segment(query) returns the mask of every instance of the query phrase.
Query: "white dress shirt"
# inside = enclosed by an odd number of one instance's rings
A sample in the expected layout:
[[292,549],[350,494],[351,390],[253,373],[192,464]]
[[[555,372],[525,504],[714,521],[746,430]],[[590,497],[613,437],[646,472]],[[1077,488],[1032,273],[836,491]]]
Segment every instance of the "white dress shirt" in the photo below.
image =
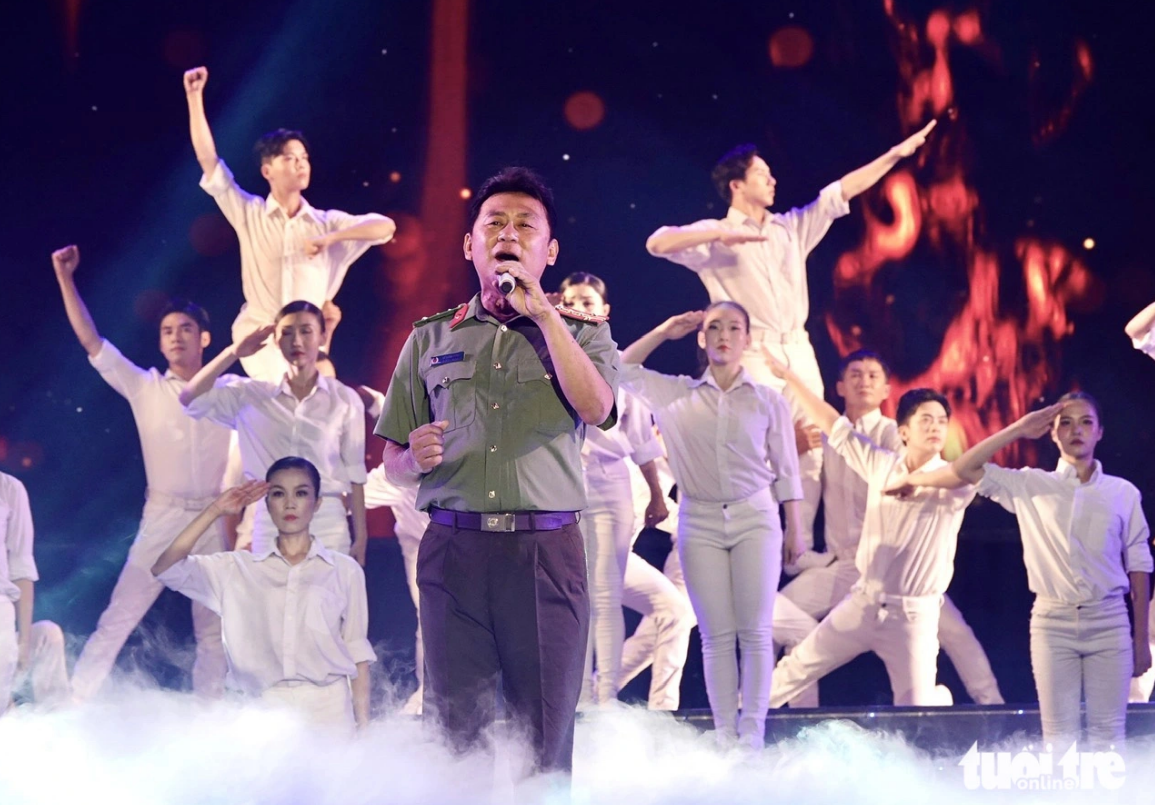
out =
[[[151,492],[188,500],[211,498],[219,494],[228,459],[230,428],[214,422],[199,422],[187,414],[178,397],[187,383],[167,369],[162,375],[156,368],[142,369],[123,356],[115,346],[104,339],[99,352],[88,359],[106,382],[129,402],[138,430],[148,487]],[[216,381],[216,388],[227,387],[234,376],[226,376]]]
[[306,241],[365,222],[386,220],[379,214],[352,215],[338,210],[317,210],[302,199],[301,209],[291,219],[271,194],[265,198],[247,193],[237,185],[231,172],[222,159],[212,173],[201,177],[200,186],[213,198],[237,234],[241,252],[242,289],[246,302],[239,317],[248,319],[252,329],[271,322],[282,307],[291,301],[304,300],[319,306],[337,294],[349,267],[370,247],[387,241],[345,240],[332,244],[313,257],[307,257],[304,250]]
[[[904,450],[894,451],[877,445],[855,430],[844,415],[835,422],[828,444],[868,485],[866,509],[855,563],[861,577],[854,587],[870,595],[907,596],[940,596],[945,593],[953,574],[958,532],[966,507],[975,496],[974,487],[968,486],[953,490],[921,488],[905,498],[883,495],[889,484],[908,475]],[[948,464],[937,454],[915,471],[930,471]]]
[[634,364],[624,364],[620,385],[639,397],[652,411],[665,441],[672,472],[678,483],[679,493],[703,503],[736,503],[771,487],[779,503],[802,498],[797,451],[789,405],[781,394],[754,382],[743,368],[729,389],[722,391],[709,370],[700,378],[665,375]]
[[[809,314],[809,300],[805,260],[828,230],[833,221],[849,213],[849,203],[842,197],[842,186],[840,180],[823,189],[816,200],[801,208],[794,208],[782,214],[767,212],[761,225],[731,206],[725,219],[705,219],[678,229],[685,231],[706,231],[723,229],[767,236],[766,241],[727,246],[715,241],[661,256],[695,271],[703,282],[713,302],[727,300],[741,303],[749,311],[752,330],[768,330],[775,333],[803,330]],[[674,227],[661,227],[654,236],[670,231]]]
[[364,493],[366,510],[389,506],[394,517],[396,535],[416,540],[421,539],[431,520],[426,512],[417,509],[417,486],[401,487],[389,480],[381,464],[368,472]]
[[206,418],[237,430],[244,478],[263,480],[271,463],[285,456],[298,456],[308,459],[316,466],[321,476],[323,495],[341,495],[351,491],[350,485],[366,483],[364,405],[355,391],[336,380],[318,374],[315,386],[303,400],[298,400],[289,387],[287,377],[277,384],[233,376],[233,382],[215,387],[191,402],[187,409],[190,416],[198,419]]
[[353,558],[328,550],[315,538],[304,561],[292,566],[275,547],[261,554],[240,551],[190,556],[156,577],[165,585],[201,603],[221,616],[223,639],[228,657],[232,686],[253,696],[280,682],[297,681],[322,685],[357,676],[356,664],[377,659],[367,637],[368,616],[364,572]]
[[0,472],[0,597],[15,603],[20,597],[20,591],[14,582],[18,580],[38,581],[38,575],[33,554],[33,526],[27,493],[23,484],[13,476]]
[[[861,536],[868,495],[868,485],[865,479],[852,469],[846,460],[833,449],[824,436],[823,441],[823,502],[825,514],[825,534],[826,552],[832,552],[838,560],[854,560]],[[862,434],[876,445],[895,452],[903,448],[896,421],[884,416],[880,409],[873,409],[853,423],[854,430]]]
[[1152,572],[1153,562],[1147,543],[1149,532],[1138,489],[1125,479],[1105,474],[1097,459],[1089,482],[1080,483],[1076,468],[1061,459],[1054,472],[1033,468],[1011,470],[992,464],[984,465],[985,475],[976,490],[1015,514],[1019,523],[1029,587],[1037,596],[1067,604],[1089,604],[1130,591],[1128,572]]
[[612,427],[604,431],[597,428],[587,428],[581,453],[583,462],[612,462],[630,459],[639,466],[663,455],[663,450],[654,432],[651,413],[638,398],[619,388],[617,400],[618,420]]

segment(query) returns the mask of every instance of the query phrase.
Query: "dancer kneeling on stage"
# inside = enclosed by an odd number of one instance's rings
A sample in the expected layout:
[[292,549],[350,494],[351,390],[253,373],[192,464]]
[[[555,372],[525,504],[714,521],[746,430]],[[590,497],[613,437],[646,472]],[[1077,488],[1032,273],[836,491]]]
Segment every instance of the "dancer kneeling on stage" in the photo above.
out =
[[939,622],[942,599],[952,576],[957,537],[965,509],[974,496],[973,487],[955,490],[926,490],[906,498],[883,496],[883,489],[914,471],[948,466],[940,455],[951,416],[947,398],[929,389],[911,389],[900,398],[897,411],[899,435],[906,446],[897,452],[878,445],[804,385],[792,371],[775,361],[771,367],[784,378],[809,416],[828,437],[828,444],[868,485],[865,514],[855,562],[860,575],[848,595],[774,670],[770,704],[779,708],[811,683],[867,651],[873,651],[885,663],[896,705],[934,706]]
[[[1057,404],[1031,413],[979,443],[939,472],[911,475],[896,495],[920,486],[948,487],[977,482],[977,491],[1017,515],[1030,589],[1036,596],[1030,623],[1031,660],[1037,688],[1044,741],[1064,750],[1079,734],[1081,696],[1086,702],[1088,738],[1094,748],[1105,749],[1124,740],[1130,678],[1144,673],[1152,664],[1148,636],[1149,582],[1154,563],[1146,543],[1149,533],[1138,490],[1129,481],[1105,474],[1093,452],[1103,433],[1098,404],[1084,391],[1064,395]],[[988,463],[999,450],[1020,438],[1037,438],[1049,432],[1061,455],[1055,471],[1032,468],[1013,470]],[[1135,629],[1130,626],[1124,595],[1131,594]]]
[[[680,495],[679,544],[686,582],[701,633],[706,684],[716,731],[722,739],[736,739],[754,749],[762,746],[773,665],[772,614],[783,560],[789,562],[802,551],[800,500],[802,496],[797,453],[788,402],[778,392],[754,382],[740,360],[749,343],[749,319],[744,307],[733,302],[715,302],[703,312],[689,312],[670,318],[625,350],[622,385],[651,408],[663,435]],[[702,377],[668,376],[644,368],[639,364],[661,343],[696,331],[709,365]],[[778,504],[786,511],[787,533],[784,542]],[[741,682],[742,713],[739,717],[739,678]],[[741,676],[736,653],[741,648]]]
[[[310,525],[320,502],[320,474],[310,461],[290,455],[271,464],[264,481],[251,480],[224,492],[186,527],[151,569],[154,575],[167,586],[199,602],[221,616],[231,686],[265,701],[299,709],[313,722],[351,731],[369,720],[369,664],[377,659],[367,638],[367,602],[364,573],[353,558],[327,548],[310,533]],[[189,555],[200,536],[218,517],[237,513],[267,494],[267,508],[278,532],[275,541],[262,552],[235,551],[208,555]]]

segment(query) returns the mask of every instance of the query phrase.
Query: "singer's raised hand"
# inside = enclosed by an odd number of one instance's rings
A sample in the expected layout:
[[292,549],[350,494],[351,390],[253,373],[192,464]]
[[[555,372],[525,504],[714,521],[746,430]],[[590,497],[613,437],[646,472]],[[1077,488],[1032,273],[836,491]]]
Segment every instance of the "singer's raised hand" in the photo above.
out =
[[502,266],[506,269],[504,273],[513,278],[516,284],[513,290],[505,295],[510,305],[519,313],[537,321],[550,314],[554,309],[542,287],[539,279],[535,277],[518,263],[511,262]]

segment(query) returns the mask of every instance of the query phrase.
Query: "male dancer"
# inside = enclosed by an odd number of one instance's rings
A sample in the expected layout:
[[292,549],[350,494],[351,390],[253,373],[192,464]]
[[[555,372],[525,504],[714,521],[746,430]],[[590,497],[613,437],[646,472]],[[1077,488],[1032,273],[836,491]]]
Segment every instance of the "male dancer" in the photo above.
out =
[[828,437],[830,446],[869,484],[864,523],[855,561],[860,574],[849,595],[837,604],[817,628],[777,665],[773,677],[770,706],[779,707],[811,683],[865,651],[874,651],[886,665],[896,705],[936,705],[935,677],[938,648],[938,623],[944,594],[952,575],[957,534],[966,507],[975,495],[973,487],[950,490],[925,490],[902,500],[882,495],[884,489],[913,471],[947,466],[940,454],[950,417],[949,402],[941,395],[928,389],[913,389],[902,396],[898,408],[898,427],[906,447],[894,452],[876,444],[809,389],[797,375],[776,360],[771,368],[786,382],[807,415]]
[[[204,109],[203,92],[209,71],[203,66],[184,72],[192,143],[202,172],[201,187],[212,196],[236,232],[240,243],[243,293],[246,301],[232,327],[233,340],[237,343],[254,330],[269,323],[283,306],[294,300],[305,300],[320,308],[337,294],[349,267],[371,246],[385,243],[392,238],[396,227],[392,220],[376,213],[354,216],[340,210],[315,210],[301,195],[309,184],[311,173],[307,143],[301,132],[279,129],[262,137],[255,146],[261,161],[261,173],[270,186],[266,199],[244,192],[236,183],[230,170],[218,156]],[[250,378],[278,383],[288,367],[276,344],[266,343],[261,351],[241,361]],[[322,352],[329,355],[330,341],[322,343]]]
[[[702,220],[686,226],[664,226],[655,231],[645,243],[649,252],[685,266],[698,274],[713,301],[732,300],[746,306],[751,318],[751,347],[744,352],[743,363],[755,381],[783,392],[784,385],[769,368],[773,359],[791,367],[808,389],[822,398],[824,385],[806,328],[809,306],[805,260],[837,218],[849,213],[849,200],[870,188],[902,159],[910,156],[923,144],[936,121],[932,122],[870,163],[849,173],[823,190],[812,204],[780,214],[767,211],[774,201],[776,182],[768,165],[752,145],[739,145],[721,158],[711,174],[716,189],[729,208],[726,218]],[[813,549],[813,522],[821,495],[822,450],[815,446],[801,460],[803,491],[803,537],[809,549]],[[795,566],[800,569],[821,561],[808,550]],[[795,420],[804,416],[803,408],[787,389]]]
[[[219,425],[194,420],[186,415],[179,401],[180,392],[202,366],[203,352],[210,342],[207,314],[196,305],[170,306],[160,319],[160,349],[168,364],[166,372],[136,366],[100,335],[75,285],[74,274],[81,259],[76,245],[55,251],[51,256],[70,324],[91,362],[107,383],[129,401],[138,429],[148,486],[140,527],[110,601],[76,663],[73,674],[73,697],[85,700],[96,694],[111,670],[122,646],[164,588],[152,575],[151,566],[180,531],[219,494],[228,459],[230,430]],[[195,602],[191,607],[197,645],[192,677],[195,692],[216,697],[222,693],[226,668],[218,616]],[[212,553],[224,549],[224,532],[214,525],[196,546],[197,553]]]
[[[826,564],[805,569],[780,591],[816,622],[824,617],[848,594],[859,577],[855,558],[861,538],[868,497],[868,484],[840,454],[823,438],[824,462],[823,502],[825,515]],[[882,414],[880,406],[890,393],[888,367],[880,355],[870,350],[859,350],[848,355],[841,361],[836,389],[845,402],[845,416],[854,430],[878,446],[894,452],[903,449],[898,424]],[[1003,704],[1003,699],[986,654],[974,633],[950,598],[944,594],[938,629],[938,639],[943,650],[949,657],[972,700],[979,704]],[[950,704],[948,690],[940,685],[937,690],[943,704]],[[779,630],[776,608],[775,631]]]

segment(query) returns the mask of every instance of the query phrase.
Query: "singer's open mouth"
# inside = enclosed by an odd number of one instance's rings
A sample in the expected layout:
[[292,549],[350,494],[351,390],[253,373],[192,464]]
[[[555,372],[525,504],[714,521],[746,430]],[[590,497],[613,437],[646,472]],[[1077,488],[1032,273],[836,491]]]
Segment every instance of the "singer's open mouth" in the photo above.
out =
[[501,262],[510,261],[519,262],[519,257],[508,251],[503,251],[495,254],[494,257]]

